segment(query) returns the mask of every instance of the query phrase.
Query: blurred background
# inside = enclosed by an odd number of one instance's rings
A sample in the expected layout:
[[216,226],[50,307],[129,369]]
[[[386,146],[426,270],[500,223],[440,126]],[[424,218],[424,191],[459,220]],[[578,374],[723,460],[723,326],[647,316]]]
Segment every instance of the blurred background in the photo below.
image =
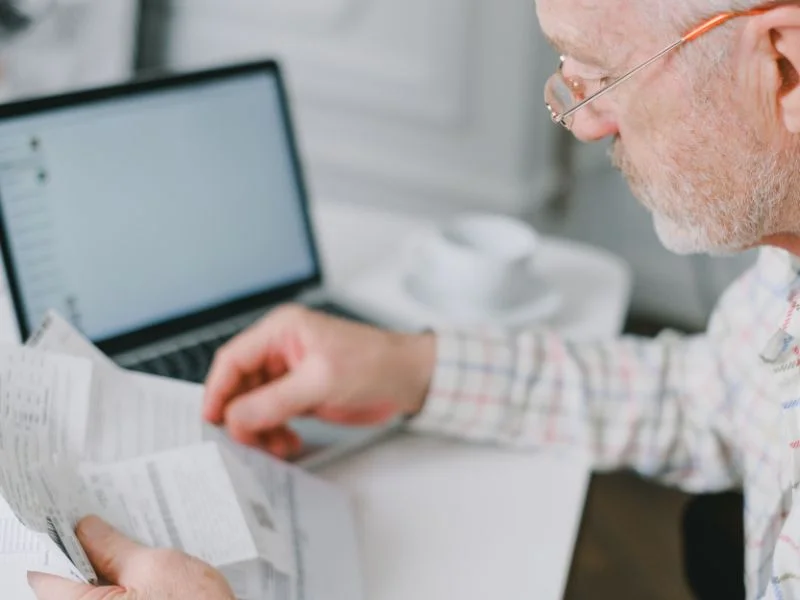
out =
[[139,73],[190,68],[267,55],[280,57],[286,68],[313,197],[441,215],[469,208],[489,209],[524,217],[543,231],[605,247],[625,258],[632,265],[636,279],[631,316],[649,328],[669,325],[692,331],[702,328],[720,291],[754,259],[749,255],[726,259],[673,257],[659,245],[645,210],[639,207],[605,157],[605,145],[580,145],[551,124],[542,105],[542,86],[558,60],[539,34],[532,0],[404,0],[70,0],[60,0],[52,15],[7,46],[0,58],[0,97],[6,99],[129,79]]
[[[532,0],[61,0],[46,19],[18,35],[0,53],[0,99],[5,100],[130,79],[138,74],[177,71],[267,55],[279,57],[285,66],[313,202],[330,200],[438,217],[469,209],[484,209],[522,217],[546,233],[582,241],[615,252],[632,266],[635,284],[628,332],[647,333],[669,326],[688,331],[702,330],[720,291],[754,260],[752,253],[729,259],[675,257],[660,246],[647,214],[631,196],[621,178],[608,164],[605,144],[579,145],[550,121],[542,103],[542,86],[558,61],[539,33]],[[601,590],[612,590],[617,598],[688,598],[681,572],[680,517],[686,498],[623,474],[594,478],[569,587],[568,598],[605,597]]]

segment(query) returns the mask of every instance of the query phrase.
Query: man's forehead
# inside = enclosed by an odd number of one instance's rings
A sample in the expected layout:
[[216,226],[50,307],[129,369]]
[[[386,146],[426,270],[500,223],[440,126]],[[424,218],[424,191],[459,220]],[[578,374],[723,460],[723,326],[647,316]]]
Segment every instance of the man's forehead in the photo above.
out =
[[636,29],[633,25],[635,18],[631,0],[537,0],[537,12],[543,33],[558,51],[585,62],[610,58],[615,49],[620,50],[619,44],[631,38],[630,32]]

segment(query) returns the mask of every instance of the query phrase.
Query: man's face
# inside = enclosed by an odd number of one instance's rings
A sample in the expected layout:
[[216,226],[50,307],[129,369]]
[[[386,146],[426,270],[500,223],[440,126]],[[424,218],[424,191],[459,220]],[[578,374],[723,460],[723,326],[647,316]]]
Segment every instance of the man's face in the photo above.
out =
[[[613,135],[612,161],[624,174],[634,194],[651,211],[657,233],[666,247],[678,253],[704,252],[723,253],[741,250],[756,245],[765,235],[777,232],[779,220],[778,209],[792,186],[794,176],[787,171],[786,155],[765,132],[757,107],[748,109],[748,99],[736,92],[736,81],[727,59],[717,66],[698,60],[700,52],[679,56],[674,54],[636,75],[633,79],[577,113],[572,129],[576,136],[586,141]],[[616,78],[655,54],[681,34],[659,23],[655,0],[637,0],[635,7],[630,0],[539,0],[537,6],[543,32],[560,46],[558,50],[569,57],[564,66],[565,76]],[[728,38],[722,32],[706,43],[728,44]],[[678,52],[694,50],[688,46]]]

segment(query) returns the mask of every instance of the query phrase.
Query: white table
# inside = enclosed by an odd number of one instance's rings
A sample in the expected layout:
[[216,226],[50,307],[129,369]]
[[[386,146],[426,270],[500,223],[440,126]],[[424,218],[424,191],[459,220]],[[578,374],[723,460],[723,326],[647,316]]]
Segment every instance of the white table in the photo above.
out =
[[[482,600],[486,598],[559,600],[563,595],[585,499],[590,474],[587,460],[554,452],[518,453],[404,434],[322,470],[323,475],[352,493],[361,542],[367,600]],[[631,290],[630,271],[623,261],[606,252],[574,242],[547,239],[537,264],[549,283],[559,288],[567,302],[550,326],[572,336],[599,338],[619,335],[627,311]],[[431,225],[423,218],[357,206],[320,203],[313,212],[330,283],[347,291],[367,271],[390,259],[414,233]]]

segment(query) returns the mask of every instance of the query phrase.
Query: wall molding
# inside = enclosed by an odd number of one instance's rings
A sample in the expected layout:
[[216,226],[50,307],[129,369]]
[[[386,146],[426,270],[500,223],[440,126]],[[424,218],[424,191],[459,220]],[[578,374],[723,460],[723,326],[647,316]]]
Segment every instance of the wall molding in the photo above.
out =
[[193,12],[200,12],[205,14],[224,13],[227,19],[235,19],[243,23],[255,24],[268,30],[275,30],[290,26],[297,32],[310,32],[328,31],[337,28],[347,21],[355,18],[359,12],[369,8],[369,0],[228,0],[221,12],[219,0],[179,0],[172,3],[177,10],[185,12],[187,8]]
[[[434,0],[323,0],[308,2],[238,0],[223,4],[217,0],[169,0],[173,22],[166,50],[168,67],[183,69],[274,54],[285,62],[302,140],[315,185],[343,199],[438,206],[447,211],[459,207],[487,207],[515,214],[526,213],[554,195],[561,177],[553,155],[544,148],[553,137],[539,128],[553,125],[530,118],[532,93],[542,74],[531,61],[542,51],[535,36],[536,20],[530,0]],[[312,24],[291,25],[293,10],[320,11],[318,17],[308,17]]]
[[309,156],[310,172],[314,178],[313,193],[324,199],[367,204],[383,204],[398,208],[432,214],[451,213],[461,210],[488,210],[527,218],[539,208],[543,200],[552,198],[558,193],[561,183],[559,174],[553,170],[533,170],[523,179],[488,177],[477,172],[466,174],[462,169],[440,170],[433,168],[422,168],[418,165],[391,163],[365,157],[344,159],[341,155],[314,154]]
[[14,98],[56,93],[76,88],[113,83],[128,79],[133,72],[136,13],[136,0],[103,0],[103,2],[70,2],[62,5],[48,18],[3,50],[2,61],[3,76],[0,80],[0,99],[6,101]]

